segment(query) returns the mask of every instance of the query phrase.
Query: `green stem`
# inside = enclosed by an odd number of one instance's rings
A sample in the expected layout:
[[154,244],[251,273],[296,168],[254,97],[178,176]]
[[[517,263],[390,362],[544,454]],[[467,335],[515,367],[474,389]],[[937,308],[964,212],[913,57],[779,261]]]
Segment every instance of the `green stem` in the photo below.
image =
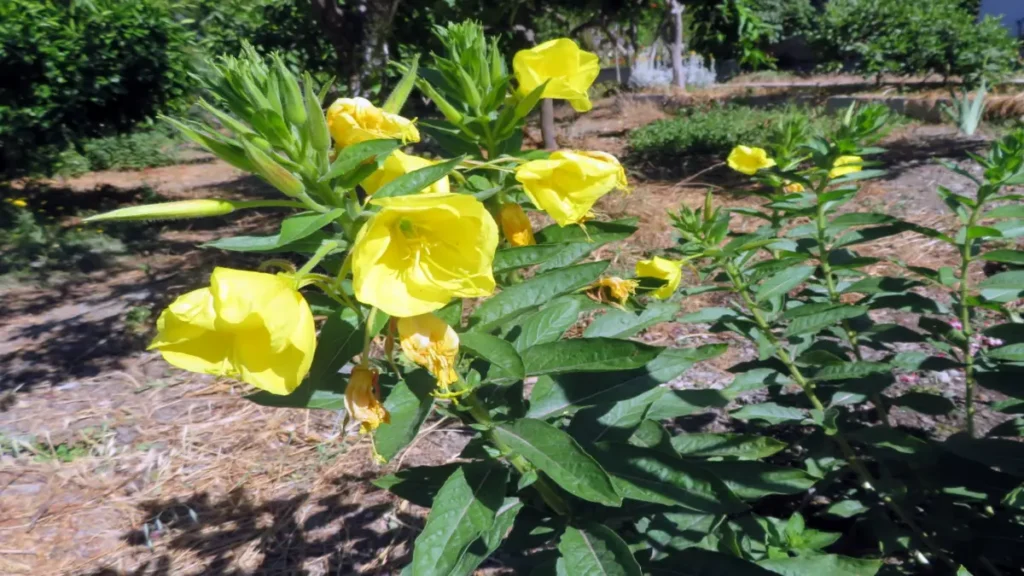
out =
[[318,249],[302,268],[299,269],[296,274],[297,279],[301,281],[301,278],[312,271],[316,265],[320,263],[320,261],[339,246],[337,241],[324,241]]
[[300,202],[285,200],[264,200],[260,201],[231,201],[235,209],[263,208],[266,207],[299,208],[307,208],[304,204]]
[[[725,264],[725,270],[731,281],[735,291],[741,298],[747,307],[765,338],[775,347],[777,355],[786,367],[793,379],[802,389],[814,409],[824,414],[825,407],[816,394],[814,382],[806,378],[772,331],[753,298],[736,265],[730,262]],[[955,568],[956,566],[904,510],[901,506],[888,495],[879,492],[881,499],[903,523],[907,525],[915,536],[942,561]],[[832,437],[840,449],[845,459],[860,478],[865,488],[877,492],[878,488],[875,480],[870,472],[863,464],[843,434],[837,430]]]
[[974,333],[971,324],[971,308],[968,304],[971,286],[970,287],[969,269],[972,262],[974,240],[968,237],[970,228],[974,226],[981,212],[982,202],[979,200],[973,209],[965,229],[965,239],[961,249],[961,258],[959,295],[961,329],[964,337],[961,346],[961,350],[965,366],[965,392],[967,432],[972,439],[975,435],[975,373],[974,356],[971,349],[971,343]]

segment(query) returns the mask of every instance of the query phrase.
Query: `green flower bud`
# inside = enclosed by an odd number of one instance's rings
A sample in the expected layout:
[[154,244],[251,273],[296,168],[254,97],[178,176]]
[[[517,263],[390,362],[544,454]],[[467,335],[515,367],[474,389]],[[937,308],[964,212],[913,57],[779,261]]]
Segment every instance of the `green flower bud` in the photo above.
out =
[[281,100],[285,118],[293,125],[300,128],[306,123],[307,115],[305,104],[299,85],[293,74],[288,70],[279,56],[275,56],[274,60],[280,87]]
[[453,106],[442,96],[428,82],[424,81],[417,84],[421,91],[429,97],[450,123],[457,125],[461,125],[465,116]]
[[88,217],[82,221],[88,223],[108,221],[161,220],[218,216],[229,214],[236,209],[235,203],[230,201],[211,199],[190,200],[142,205],[118,209],[113,211]]
[[307,72],[303,79],[305,96],[304,101],[309,122],[306,129],[310,143],[314,150],[321,151],[329,150],[331,143],[329,129],[320,99],[313,87],[312,79]]
[[276,188],[287,196],[295,198],[304,194],[305,188],[301,180],[286,168],[282,166],[261,150],[242,139],[242,144],[248,158],[256,167],[256,172]]

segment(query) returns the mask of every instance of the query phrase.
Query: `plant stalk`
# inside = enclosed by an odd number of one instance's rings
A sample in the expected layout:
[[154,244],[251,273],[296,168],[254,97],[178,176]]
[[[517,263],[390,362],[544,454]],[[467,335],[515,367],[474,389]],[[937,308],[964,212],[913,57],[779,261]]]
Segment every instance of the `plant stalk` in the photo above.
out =
[[971,343],[974,333],[971,323],[971,309],[968,304],[971,286],[970,287],[969,269],[972,262],[974,240],[969,238],[969,231],[975,224],[981,212],[982,202],[979,200],[973,209],[966,225],[964,242],[961,248],[961,257],[959,297],[961,330],[964,337],[961,347],[964,363],[965,385],[966,421],[967,434],[970,438],[975,437],[975,375],[974,356],[971,349]]

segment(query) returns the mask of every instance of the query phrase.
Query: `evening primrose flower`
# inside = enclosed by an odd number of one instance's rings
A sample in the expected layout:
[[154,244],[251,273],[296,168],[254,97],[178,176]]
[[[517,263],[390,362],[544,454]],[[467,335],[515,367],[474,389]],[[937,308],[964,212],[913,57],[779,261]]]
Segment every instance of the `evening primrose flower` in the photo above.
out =
[[[362,187],[368,195],[374,194],[382,187],[399,177],[410,172],[433,165],[433,162],[424,158],[403,153],[399,150],[395,150],[385,161],[382,167],[361,182]],[[448,177],[446,176],[421,191],[425,193],[448,193],[450,189]]]
[[364,434],[376,430],[382,423],[390,424],[390,415],[379,400],[378,370],[360,365],[353,369],[345,391],[345,404],[346,410],[351,418],[361,423],[360,432]]
[[842,176],[862,171],[863,159],[858,156],[847,155],[838,157],[833,164],[833,167],[829,173],[829,179],[836,179]]
[[381,211],[371,218],[358,234],[352,250],[353,287],[357,300],[376,307],[393,317],[400,318],[422,315],[441,308],[454,298],[473,298],[490,295],[496,287],[492,272],[492,263],[498,240],[497,224],[480,201],[470,195],[429,193],[371,200],[371,204],[381,207]]
[[734,170],[747,175],[755,175],[759,170],[772,167],[776,165],[775,160],[768,157],[767,151],[761,148],[739,145],[734,148],[728,157],[727,162],[728,166]]
[[670,298],[675,292],[681,283],[682,276],[681,263],[679,262],[655,256],[651,259],[637,262],[635,270],[637,276],[665,280],[666,284],[662,286],[652,293],[653,297],[663,300]]
[[525,96],[547,81],[542,96],[544,98],[568,100],[571,106],[578,112],[587,112],[593,107],[587,92],[600,72],[599,58],[596,54],[581,50],[575,42],[565,37],[545,42],[530,49],[518,51],[513,58],[513,68],[518,83],[520,96]]
[[631,295],[634,294],[639,284],[637,280],[628,280],[613,276],[602,278],[590,285],[587,289],[593,298],[601,302],[609,302],[617,304],[619,307],[623,306]]
[[399,139],[402,143],[417,142],[421,139],[419,133],[413,122],[401,116],[382,111],[365,98],[338,98],[327,110],[327,121],[330,132],[339,148],[365,141],[379,139]]
[[537,207],[545,211],[561,226],[581,223],[599,198],[616,188],[625,190],[629,187],[624,170],[616,158],[610,154],[594,151],[556,151],[547,159],[530,161],[516,167],[516,180],[522,184],[526,193]]
[[157,319],[157,335],[148,348],[159,350],[166,361],[175,366],[189,371],[236,378],[274,394],[287,395],[297,387],[310,369],[316,345],[316,333],[310,307],[296,288],[294,278],[285,276],[217,267],[212,274],[210,286],[189,292],[179,297]]
[[507,202],[502,205],[499,211],[499,219],[502,231],[505,237],[511,246],[516,247],[535,245],[536,241],[534,236],[531,222],[522,207],[518,203]]
[[444,391],[458,378],[454,368],[459,346],[459,339],[453,328],[433,314],[424,314],[418,316],[399,319],[397,323],[401,348],[408,358],[425,369],[437,379],[438,385]]

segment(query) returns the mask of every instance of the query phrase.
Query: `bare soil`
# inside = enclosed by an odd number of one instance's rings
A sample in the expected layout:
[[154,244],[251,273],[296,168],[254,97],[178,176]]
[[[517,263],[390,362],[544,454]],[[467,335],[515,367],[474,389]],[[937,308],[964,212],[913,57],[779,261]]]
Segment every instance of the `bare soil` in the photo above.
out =
[[[385,466],[372,462],[368,440],[342,428],[336,413],[272,410],[247,402],[241,385],[178,371],[144,348],[152,324],[127,321],[133,307],[146,307],[157,313],[174,296],[204,283],[214,264],[253,265],[258,261],[193,247],[221,235],[271,233],[275,219],[273,212],[256,212],[240,217],[152,226],[150,241],[87,274],[49,274],[0,287],[0,574],[166,575],[171,574],[397,574],[409,558],[411,544],[423,522],[424,511],[368,484],[367,480],[402,467],[443,463],[456,458],[467,440],[452,422],[432,417],[409,451]],[[910,128],[887,141],[894,164],[888,178],[869,185],[855,202],[855,209],[884,210],[927,225],[950,228],[955,225],[933,193],[937,184],[970,193],[967,181],[934,164],[936,154],[961,162],[984,142],[962,140],[945,128]],[[639,217],[640,229],[627,244],[605,247],[596,257],[611,259],[616,270],[631,270],[636,261],[675,242],[666,212],[702,203],[706,189],[735,181],[724,166],[714,165],[679,182],[649,180],[634,172],[632,194],[605,198],[597,208],[602,218]],[[165,198],[248,197],[271,194],[259,181],[217,161],[135,172],[99,173],[49,185],[67,198],[107,195],[116,203],[131,203],[129,192],[146,185]],[[580,117],[560,111],[563,145],[624,153],[626,131],[665,115],[653,104],[621,98],[600,101],[592,114]],[[754,357],[749,346],[696,325],[667,323],[649,329],[640,337],[657,344],[688,347],[714,342],[729,342],[730,353],[696,366],[673,387],[718,388],[730,383],[729,366]],[[864,251],[933,267],[953,263],[956,256],[928,239],[907,235],[864,247]],[[956,421],[896,413],[897,422],[940,433],[960,425]],[[962,404],[962,384],[954,375],[938,374],[925,383]],[[708,294],[680,301],[681,314],[724,303],[722,295]],[[758,204],[756,196],[723,193],[718,201],[731,206]],[[729,419],[720,410],[701,420],[701,426],[725,427]],[[507,572],[512,569],[499,558],[484,573]],[[996,424],[995,415],[984,414],[983,429]],[[737,219],[737,226],[753,229],[754,223]]]

